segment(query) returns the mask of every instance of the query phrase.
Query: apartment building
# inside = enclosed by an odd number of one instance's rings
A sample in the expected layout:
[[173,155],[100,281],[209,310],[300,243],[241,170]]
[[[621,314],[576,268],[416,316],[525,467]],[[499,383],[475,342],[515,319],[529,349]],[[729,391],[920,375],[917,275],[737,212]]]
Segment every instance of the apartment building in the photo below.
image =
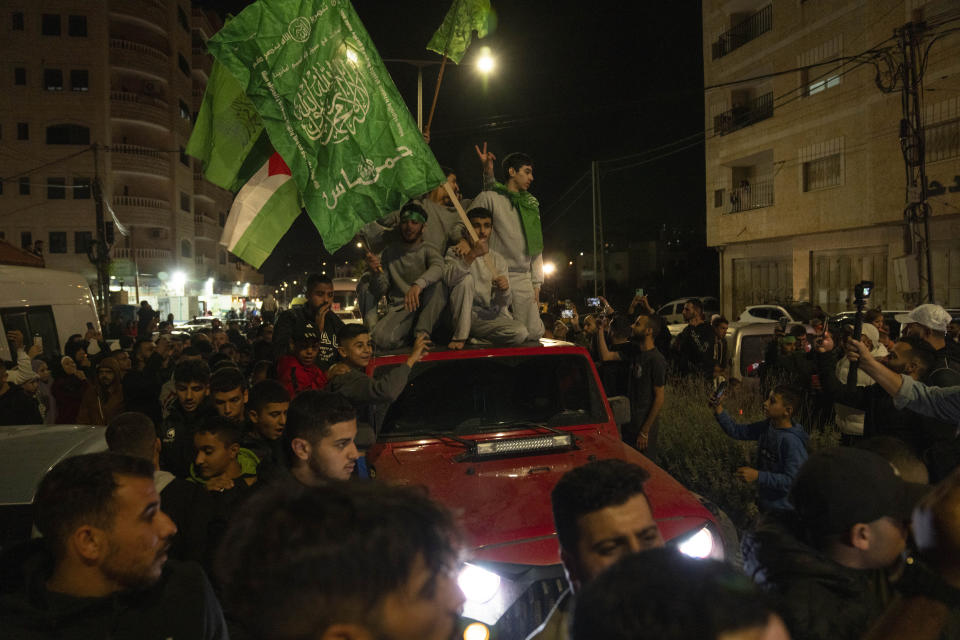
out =
[[94,283],[97,271],[86,255],[95,235],[95,206],[91,182],[98,175],[103,188],[108,241],[111,245],[111,288],[132,291],[138,282],[141,297],[256,296],[263,279],[254,269],[228,254],[218,242],[233,195],[202,179],[199,162],[184,153],[194,115],[199,108],[213,62],[203,44],[220,26],[217,18],[191,6],[188,0],[44,0],[29,3],[13,0],[0,11],[0,237],[17,246],[34,248],[40,240],[47,267],[83,273]]
[[736,316],[747,304],[804,299],[830,312],[851,308],[853,285],[862,279],[875,281],[874,303],[894,310],[918,303],[924,291],[918,260],[905,240],[906,170],[900,142],[901,100],[900,86],[889,92],[892,66],[903,61],[893,29],[917,19],[926,24],[922,50],[929,48],[923,75],[922,109],[926,138],[926,168],[931,215],[928,235],[935,302],[960,308],[960,30],[960,5],[950,0],[703,0],[707,242],[719,252],[723,313]]

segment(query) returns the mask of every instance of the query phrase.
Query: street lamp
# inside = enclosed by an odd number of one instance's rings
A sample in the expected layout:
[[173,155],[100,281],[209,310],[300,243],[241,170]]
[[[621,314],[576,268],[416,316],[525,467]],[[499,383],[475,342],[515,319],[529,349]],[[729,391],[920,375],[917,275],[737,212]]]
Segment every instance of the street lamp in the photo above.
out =
[[493,71],[495,67],[495,61],[492,55],[489,47],[483,47],[477,60],[476,64],[478,71],[484,75],[487,75]]
[[549,277],[553,275],[556,270],[556,265],[552,262],[545,262],[543,265],[543,272],[545,277]]

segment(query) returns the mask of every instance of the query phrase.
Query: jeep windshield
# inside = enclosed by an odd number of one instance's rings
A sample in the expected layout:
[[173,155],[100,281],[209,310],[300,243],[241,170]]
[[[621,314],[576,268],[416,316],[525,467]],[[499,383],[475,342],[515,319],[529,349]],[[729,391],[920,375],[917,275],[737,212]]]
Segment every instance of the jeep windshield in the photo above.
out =
[[[590,361],[584,356],[573,354],[536,354],[428,360],[418,363],[413,369],[404,391],[388,409],[378,430],[380,437],[422,436],[427,433],[462,435],[514,428],[523,429],[537,426],[556,427],[606,422],[607,416]],[[382,375],[398,364],[376,368],[374,376]]]

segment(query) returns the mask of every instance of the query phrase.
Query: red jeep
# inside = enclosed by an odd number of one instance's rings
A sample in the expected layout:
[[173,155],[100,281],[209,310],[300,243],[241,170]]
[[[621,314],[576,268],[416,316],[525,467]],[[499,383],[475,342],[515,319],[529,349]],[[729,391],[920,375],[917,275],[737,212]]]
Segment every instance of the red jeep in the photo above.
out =
[[[377,440],[367,451],[367,460],[375,476],[404,484],[421,485],[456,514],[465,532],[472,555],[459,580],[467,598],[463,617],[491,625],[493,637],[521,638],[540,623],[566,585],[559,557],[549,494],[564,472],[595,459],[621,458],[645,467],[652,477],[645,488],[664,539],[691,555],[720,557],[736,543],[724,515],[621,440],[616,426],[629,420],[629,403],[625,397],[606,399],[593,361],[582,347],[560,345],[444,351],[429,354],[414,367],[404,391],[395,402],[375,413]],[[405,361],[407,354],[376,357],[367,369],[374,378]]]

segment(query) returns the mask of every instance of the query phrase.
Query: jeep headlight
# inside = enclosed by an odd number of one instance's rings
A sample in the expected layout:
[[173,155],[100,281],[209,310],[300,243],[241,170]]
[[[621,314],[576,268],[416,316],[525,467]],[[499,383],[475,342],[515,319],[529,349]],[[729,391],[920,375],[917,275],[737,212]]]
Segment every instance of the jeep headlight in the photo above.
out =
[[689,557],[701,559],[708,558],[723,559],[723,551],[722,544],[718,544],[718,537],[711,529],[710,525],[708,524],[693,532],[673,541],[673,543],[680,552]]
[[457,581],[468,602],[476,604],[483,604],[489,602],[499,591],[501,584],[501,577],[495,573],[479,566],[467,563],[461,570]]

